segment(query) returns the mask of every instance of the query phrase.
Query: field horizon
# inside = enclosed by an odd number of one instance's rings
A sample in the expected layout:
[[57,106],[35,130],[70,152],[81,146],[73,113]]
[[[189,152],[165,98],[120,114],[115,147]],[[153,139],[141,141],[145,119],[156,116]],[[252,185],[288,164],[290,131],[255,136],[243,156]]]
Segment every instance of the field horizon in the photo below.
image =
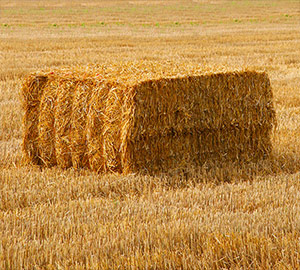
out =
[[[300,84],[300,2],[292,0],[263,0],[259,1],[241,0],[190,0],[78,1],[20,1],[1,0],[0,8],[0,242],[0,268],[13,270],[30,269],[206,269],[300,269]],[[266,72],[270,79],[273,92],[277,123],[272,135],[273,150],[270,157],[255,163],[241,163],[237,162],[222,164],[208,163],[197,171],[184,172],[180,171],[155,176],[134,174],[129,175],[111,174],[99,174],[86,170],[50,168],[46,169],[24,164],[21,146],[23,131],[22,124],[23,112],[21,104],[20,89],[24,78],[32,72],[56,68],[83,66],[141,60],[157,62],[173,62],[182,65],[196,64],[213,69],[233,69],[246,68]]]

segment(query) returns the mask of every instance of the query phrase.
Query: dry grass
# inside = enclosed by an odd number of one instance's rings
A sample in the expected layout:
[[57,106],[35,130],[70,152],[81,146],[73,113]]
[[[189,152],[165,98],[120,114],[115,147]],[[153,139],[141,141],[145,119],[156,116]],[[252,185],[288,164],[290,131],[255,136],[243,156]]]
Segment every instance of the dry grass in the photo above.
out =
[[[299,241],[300,217],[299,213],[300,145],[300,98],[299,91],[300,77],[299,10],[299,1],[278,0],[264,1],[152,1],[146,5],[140,1],[88,1],[57,1],[45,2],[1,1],[0,32],[0,209],[0,269],[139,269],[300,269]],[[268,72],[273,88],[275,105],[278,121],[278,128],[272,139],[274,147],[272,159],[256,164],[249,164],[243,168],[211,168],[210,173],[188,178],[184,175],[162,178],[133,175],[124,177],[116,175],[99,176],[88,171],[49,169],[21,166],[22,111],[19,100],[20,78],[32,71],[50,67],[138,59],[164,61],[169,59],[213,65],[251,66]]]

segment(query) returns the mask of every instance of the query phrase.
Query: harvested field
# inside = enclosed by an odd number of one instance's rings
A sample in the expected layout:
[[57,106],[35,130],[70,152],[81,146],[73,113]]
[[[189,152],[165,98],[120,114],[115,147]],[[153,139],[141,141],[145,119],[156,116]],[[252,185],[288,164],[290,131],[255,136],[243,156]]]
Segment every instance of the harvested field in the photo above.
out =
[[[185,65],[161,64],[150,62],[137,62],[118,65],[103,65],[92,69],[62,70],[38,73],[29,77],[34,81],[29,84],[36,93],[36,81],[41,77],[47,78],[47,83],[41,86],[40,93],[44,88],[39,110],[34,110],[40,116],[35,118],[38,137],[39,151],[34,158],[27,149],[31,149],[36,142],[28,140],[29,134],[24,134],[24,151],[30,162],[34,163],[40,157],[42,165],[49,167],[57,164],[62,168],[77,167],[82,163],[98,172],[118,172],[122,173],[144,172],[148,173],[163,172],[174,169],[198,167],[208,161],[256,161],[260,158],[267,158],[271,151],[271,134],[275,119],[270,81],[266,74],[248,71],[229,71],[221,73],[204,70],[197,66],[187,68]],[[81,132],[81,140],[77,146],[72,138],[81,129],[87,132]],[[85,96],[85,111],[74,95]],[[73,122],[79,115],[79,111],[86,122]],[[25,112],[24,125],[29,126],[28,119],[29,112]],[[28,78],[23,85],[24,97],[27,92]],[[85,155],[88,160],[84,162],[79,158]],[[26,98],[24,108],[30,110]]]
[[[194,0],[135,1],[117,0],[57,1],[1,0],[0,27],[0,269],[13,270],[194,269],[300,269],[300,192],[300,51],[299,32],[300,8],[298,0]],[[148,121],[147,125],[136,125],[118,118],[111,121],[120,111],[118,98],[121,87],[109,92],[115,85],[101,85],[95,75],[83,76],[96,66],[111,66],[116,71],[116,64],[136,62],[160,65],[184,66],[184,73],[170,76],[172,69],[166,69],[165,74],[149,65],[146,73],[153,69],[161,76],[151,79],[155,86],[162,88],[164,83],[171,85],[190,74],[195,74],[192,67],[200,67],[204,74],[251,70],[256,71],[258,77],[267,74],[272,88],[277,125],[270,134],[271,154],[254,162],[247,160],[254,152],[246,151],[244,160],[225,162],[205,162],[196,172],[191,168],[174,170],[172,174],[98,173],[97,170],[120,171],[119,163],[130,171],[140,170],[149,159],[143,145],[152,143],[182,153],[193,150],[190,143],[197,137],[180,129],[175,119],[188,119],[179,123],[187,129],[206,124],[210,127],[202,133],[202,146],[215,144],[211,130],[220,123],[201,116],[202,122],[198,121],[196,107],[205,109],[184,96],[177,100],[166,94],[163,104],[169,104],[157,110],[153,119],[142,112],[148,108],[142,101],[143,96],[148,100],[156,90],[148,82],[141,82],[137,103],[128,102],[134,98],[128,94],[123,102],[125,119],[131,118],[131,104],[135,106],[141,116],[132,118],[141,123]],[[112,157],[118,155],[115,148],[130,135],[123,130],[135,131],[132,136],[141,152],[123,149],[134,154],[133,158],[121,155],[120,163],[113,159],[102,162],[103,149]],[[240,117],[240,123],[244,123],[244,133],[228,128],[219,133],[220,138],[232,136],[235,142],[245,137],[260,138],[263,144],[269,145],[269,136],[257,129],[258,135],[246,128],[248,119]],[[238,111],[241,106],[256,107],[247,101],[239,103],[230,110],[222,104],[224,114],[223,123],[237,113],[258,123],[261,116],[260,112]],[[163,131],[157,123],[170,123],[179,135],[170,141],[170,134],[158,137]],[[64,85],[68,90],[48,98],[43,92],[56,87],[55,83]],[[54,148],[56,166],[45,168],[40,157],[40,139],[46,147],[42,158],[50,165]],[[120,140],[114,140],[115,129],[122,121],[124,125]],[[88,67],[75,75],[63,71],[66,66],[76,73],[77,67]],[[157,159],[156,163],[148,165],[157,168],[170,166]],[[97,104],[110,107],[105,118]],[[246,144],[236,145],[228,141],[228,148],[250,147]],[[40,117],[46,121],[52,119],[51,126],[38,124]],[[217,95],[212,100],[231,99],[230,95]],[[169,159],[171,167],[175,160],[186,160],[184,155]],[[115,142],[113,146],[101,138],[101,133]],[[20,103],[20,90],[23,86],[27,88],[21,95],[26,107]],[[153,106],[147,110],[152,112],[159,96],[153,95]],[[106,92],[104,100],[97,94],[100,90]],[[168,111],[170,119],[162,116],[161,111]],[[26,155],[31,164],[24,163],[24,146]],[[132,72],[126,67],[115,73]],[[55,73],[56,79],[50,83],[51,71]],[[51,132],[57,128],[62,139]],[[262,149],[261,145],[254,140],[255,149]],[[42,70],[46,72],[38,77],[34,73]],[[40,107],[48,108],[41,117]],[[162,154],[163,159],[170,156],[168,152]],[[203,159],[213,155],[207,147],[208,154]],[[134,83],[142,78],[131,77]],[[245,85],[252,83],[241,78]],[[258,98],[258,93],[252,96],[254,100]],[[110,81],[118,81],[119,75]],[[60,99],[60,107],[54,104]],[[177,111],[178,103],[183,108]],[[132,159],[140,162],[132,164]],[[192,93],[183,88],[185,93]],[[143,136],[136,136],[144,131]]]

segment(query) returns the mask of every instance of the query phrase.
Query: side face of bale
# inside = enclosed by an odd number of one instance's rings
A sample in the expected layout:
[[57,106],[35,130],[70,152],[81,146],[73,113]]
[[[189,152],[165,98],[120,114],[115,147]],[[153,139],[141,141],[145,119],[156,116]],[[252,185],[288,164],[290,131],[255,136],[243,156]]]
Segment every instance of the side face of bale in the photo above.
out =
[[143,171],[148,172],[162,171],[180,166],[201,165],[208,159],[225,160],[255,160],[259,158],[268,156],[271,150],[270,133],[274,123],[275,115],[272,102],[272,94],[268,77],[264,73],[248,72],[234,73],[216,74],[174,79],[165,79],[143,82],[136,88],[134,97],[131,101],[134,105],[134,113],[130,127],[127,127],[128,138],[126,153],[122,153],[124,157],[124,167],[129,172]]
[[38,120],[40,112],[40,100],[43,93],[44,88],[48,80],[46,76],[38,75],[39,76],[31,75],[24,81],[23,86],[21,90],[23,106],[24,111],[25,111],[23,119],[24,134],[23,139],[22,146],[27,162],[31,163],[35,165],[41,165],[41,161],[39,157],[38,134]]

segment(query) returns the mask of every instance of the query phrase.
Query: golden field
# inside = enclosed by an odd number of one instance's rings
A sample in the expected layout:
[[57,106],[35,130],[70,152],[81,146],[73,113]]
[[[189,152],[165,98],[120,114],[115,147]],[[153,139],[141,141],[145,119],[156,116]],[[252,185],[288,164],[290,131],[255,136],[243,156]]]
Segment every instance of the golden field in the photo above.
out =
[[[300,269],[300,75],[300,4],[298,0],[269,0],[253,1],[247,0],[137,1],[10,1],[2,0],[0,4],[0,225],[0,269],[213,269]],[[255,164],[244,164],[242,168],[231,165],[217,167],[207,164],[209,170],[204,169],[194,175],[168,175],[155,177],[136,175],[101,175],[85,170],[42,169],[23,164],[21,150],[23,113],[19,93],[23,77],[31,72],[42,69],[126,61],[132,60],[169,61],[200,64],[204,66],[242,68],[247,67],[268,73],[272,84],[278,126],[272,135],[273,151],[271,158]]]

